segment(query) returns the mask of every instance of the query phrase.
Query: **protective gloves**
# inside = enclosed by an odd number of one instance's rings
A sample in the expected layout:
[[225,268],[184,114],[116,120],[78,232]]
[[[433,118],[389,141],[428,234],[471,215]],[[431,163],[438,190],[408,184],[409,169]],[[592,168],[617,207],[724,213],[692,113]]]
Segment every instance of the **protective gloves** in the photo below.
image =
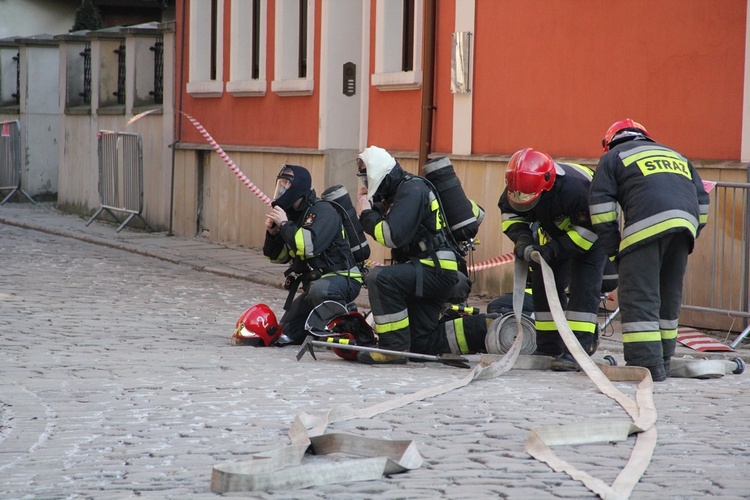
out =
[[531,253],[536,250],[544,260],[548,264],[555,258],[556,254],[555,250],[549,243],[544,245],[532,245],[524,249],[524,260],[531,262]]
[[533,237],[529,234],[521,234],[516,241],[514,248],[514,253],[517,258],[522,259],[528,261],[526,254],[526,249],[534,246],[534,242]]

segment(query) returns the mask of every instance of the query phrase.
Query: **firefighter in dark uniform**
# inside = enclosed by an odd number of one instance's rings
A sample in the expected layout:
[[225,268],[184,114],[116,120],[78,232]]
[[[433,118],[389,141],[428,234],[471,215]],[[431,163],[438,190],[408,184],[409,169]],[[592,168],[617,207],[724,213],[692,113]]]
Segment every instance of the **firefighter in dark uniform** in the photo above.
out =
[[[607,258],[597,241],[597,236],[592,227],[588,209],[588,192],[592,174],[590,169],[576,164],[556,162],[547,154],[527,148],[514,153],[506,171],[506,188],[497,203],[502,213],[502,230],[515,243],[514,252],[516,257],[531,263],[531,277],[537,339],[537,354],[553,356],[552,369],[559,371],[578,370],[578,365],[564,344],[551,315],[540,266],[531,261],[531,252],[537,250],[555,273],[557,293],[569,324],[580,344],[590,356],[598,348],[598,330],[597,315],[599,308],[603,272]],[[548,240],[543,244],[536,243],[530,227],[536,221]]]
[[[675,350],[683,281],[688,255],[692,252],[696,238],[707,221],[709,197],[696,170],[688,159],[672,149],[653,141],[644,127],[630,118],[613,123],[602,142],[604,154],[599,161],[590,190],[590,211],[595,230],[606,254],[618,257],[620,278],[618,294],[623,337],[624,357],[627,365],[648,367],[654,381],[663,381],[668,377],[670,360]],[[618,204],[622,209],[625,223],[621,235],[618,215]]]
[[[290,264],[285,274],[287,278],[285,287],[290,290],[280,323],[283,332],[276,345],[301,344],[306,336],[305,323],[310,312],[318,305],[327,300],[334,301],[346,306],[356,300],[362,285],[362,276],[353,256],[338,213],[331,204],[316,197],[316,193],[311,187],[311,177],[309,171],[303,167],[295,165],[284,165],[278,175],[271,211],[266,216],[266,235],[262,253],[272,262]],[[303,292],[295,297],[296,292],[301,284]]]
[[[441,313],[458,279],[458,257],[446,238],[439,203],[435,193],[423,179],[408,174],[386,150],[372,145],[358,156],[358,175],[366,186],[360,193],[360,221],[366,232],[377,242],[392,249],[393,265],[374,267],[365,277],[380,349],[429,353],[449,352],[445,336],[438,333],[438,324]],[[406,357],[374,352],[359,352],[358,360],[370,364],[401,364],[406,362]]]

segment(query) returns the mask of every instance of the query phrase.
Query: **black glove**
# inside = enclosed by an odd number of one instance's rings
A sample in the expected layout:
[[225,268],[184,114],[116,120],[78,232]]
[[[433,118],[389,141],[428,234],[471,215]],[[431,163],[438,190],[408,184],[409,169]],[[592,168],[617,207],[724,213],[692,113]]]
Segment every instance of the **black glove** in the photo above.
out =
[[514,249],[514,253],[517,258],[523,259],[528,261],[527,257],[525,256],[527,248],[534,246],[534,242],[533,237],[529,234],[521,234],[518,238],[515,243]]
[[535,251],[539,252],[540,256],[549,264],[555,258],[556,254],[555,250],[549,243],[544,245],[534,245],[527,247],[524,251],[524,259],[530,262],[531,260],[531,252]]

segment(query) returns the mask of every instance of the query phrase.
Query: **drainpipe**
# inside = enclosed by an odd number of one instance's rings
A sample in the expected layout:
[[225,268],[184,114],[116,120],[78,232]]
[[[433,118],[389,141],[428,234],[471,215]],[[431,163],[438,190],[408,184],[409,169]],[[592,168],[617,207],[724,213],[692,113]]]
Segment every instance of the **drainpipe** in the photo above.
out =
[[431,152],[434,104],[435,43],[436,5],[436,0],[424,0],[423,41],[423,76],[420,136],[420,141],[418,167],[418,173],[427,161],[428,157]]
[[171,146],[172,147],[171,170],[170,197],[169,226],[167,236],[173,236],[173,219],[175,187],[174,185],[175,173],[175,167],[176,145],[181,141],[182,125],[182,119],[180,112],[182,112],[184,79],[183,74],[184,70],[185,34],[186,11],[188,7],[187,2],[184,2],[182,6],[182,23],[180,29],[180,68],[177,80],[179,82],[178,89],[178,100],[177,108],[174,113],[177,127],[177,135]]

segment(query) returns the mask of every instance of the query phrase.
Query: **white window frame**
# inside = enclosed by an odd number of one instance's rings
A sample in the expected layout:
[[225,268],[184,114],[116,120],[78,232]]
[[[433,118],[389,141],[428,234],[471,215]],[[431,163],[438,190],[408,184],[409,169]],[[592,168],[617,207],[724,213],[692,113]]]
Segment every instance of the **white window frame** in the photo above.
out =
[[267,0],[260,0],[259,41],[257,49],[259,56],[259,70],[257,79],[252,78],[251,55],[254,49],[253,45],[252,0],[231,0],[230,65],[230,79],[226,85],[226,91],[235,96],[264,96],[267,88],[266,73]]
[[212,80],[210,76],[211,48],[210,44],[211,26],[211,0],[191,0],[189,16],[190,33],[189,40],[189,71],[187,87],[187,92],[195,97],[219,97],[223,94],[224,84],[222,80],[223,68],[223,24],[224,4],[223,0],[217,1],[216,52],[215,56],[216,62],[216,79]]
[[377,0],[376,9],[375,48],[375,71],[371,76],[371,84],[380,90],[384,91],[417,89],[421,87],[422,79],[422,49],[423,1],[415,0],[414,14],[413,71],[401,71],[402,57],[402,43],[403,7],[402,0]]
[[315,5],[315,0],[307,0],[307,11],[306,78],[299,78],[297,72],[299,37],[299,0],[276,0],[275,28],[274,78],[271,88],[273,92],[283,96],[312,95],[314,88],[314,77]]

